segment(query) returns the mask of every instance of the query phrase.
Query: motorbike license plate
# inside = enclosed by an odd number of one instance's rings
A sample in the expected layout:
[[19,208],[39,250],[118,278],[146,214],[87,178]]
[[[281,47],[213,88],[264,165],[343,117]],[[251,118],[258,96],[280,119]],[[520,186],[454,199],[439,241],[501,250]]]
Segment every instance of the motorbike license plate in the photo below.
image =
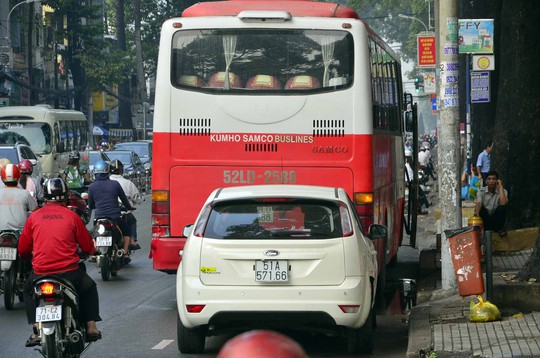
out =
[[96,238],[96,246],[112,246],[112,236],[99,236],[97,237]]
[[288,260],[255,260],[255,282],[284,282],[288,281]]
[[7,260],[12,261],[16,260],[17,256],[17,248],[7,247],[0,247],[0,260]]
[[60,321],[62,318],[62,306],[60,305],[50,305],[46,306],[36,307],[36,322],[43,322]]

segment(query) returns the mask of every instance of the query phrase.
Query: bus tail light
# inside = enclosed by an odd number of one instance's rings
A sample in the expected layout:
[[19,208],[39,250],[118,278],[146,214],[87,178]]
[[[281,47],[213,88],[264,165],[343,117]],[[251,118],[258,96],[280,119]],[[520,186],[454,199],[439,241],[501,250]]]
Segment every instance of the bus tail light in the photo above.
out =
[[152,192],[152,238],[163,237],[170,237],[170,210],[169,191],[164,191],[156,190]]
[[354,200],[355,208],[365,232],[369,229],[370,225],[372,225],[374,221],[373,208],[373,193],[354,193]]

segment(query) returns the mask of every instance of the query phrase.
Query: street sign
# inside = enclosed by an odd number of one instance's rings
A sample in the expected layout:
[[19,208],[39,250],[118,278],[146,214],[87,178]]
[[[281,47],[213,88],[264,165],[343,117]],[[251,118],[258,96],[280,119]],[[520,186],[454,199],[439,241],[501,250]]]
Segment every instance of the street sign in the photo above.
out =
[[437,113],[437,95],[435,94],[430,94],[430,99],[432,110],[432,114],[436,115]]
[[471,103],[486,103],[490,102],[490,76],[489,71],[482,71],[480,72],[471,72],[471,94],[470,92]]
[[436,93],[435,72],[436,71],[430,71],[428,72],[424,72],[423,75],[424,93],[429,94],[434,94]]
[[495,60],[494,55],[472,55],[473,59],[472,64],[473,62],[473,66],[472,70],[475,71],[490,71],[495,70]]
[[436,67],[436,37],[433,35],[419,35],[417,38],[417,67]]
[[458,41],[460,54],[468,53],[479,54],[483,53],[486,54],[492,54],[494,50],[493,42],[494,24],[494,19],[459,19],[459,34]]

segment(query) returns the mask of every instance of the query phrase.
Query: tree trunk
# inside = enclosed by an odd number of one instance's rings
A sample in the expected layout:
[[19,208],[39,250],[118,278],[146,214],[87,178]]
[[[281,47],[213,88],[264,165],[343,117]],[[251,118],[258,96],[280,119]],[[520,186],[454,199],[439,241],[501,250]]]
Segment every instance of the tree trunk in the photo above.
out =
[[[120,128],[133,128],[133,123],[131,113],[131,104],[128,99],[130,98],[129,83],[130,78],[126,78],[118,85],[119,103],[119,110]],[[125,11],[124,0],[116,0],[115,3],[116,7],[117,25],[117,40],[119,49],[125,51],[127,47],[126,45],[125,16],[124,9]]]
[[532,278],[536,279],[537,282],[540,282],[540,231],[537,237],[535,247],[531,255],[528,260],[522,268],[516,277],[520,280],[527,281]]
[[135,44],[136,58],[137,80],[137,93],[136,100],[139,102],[143,102],[147,100],[146,89],[146,82],[144,73],[143,62],[143,58],[141,38],[141,0],[134,0],[135,16],[135,26],[134,30]]

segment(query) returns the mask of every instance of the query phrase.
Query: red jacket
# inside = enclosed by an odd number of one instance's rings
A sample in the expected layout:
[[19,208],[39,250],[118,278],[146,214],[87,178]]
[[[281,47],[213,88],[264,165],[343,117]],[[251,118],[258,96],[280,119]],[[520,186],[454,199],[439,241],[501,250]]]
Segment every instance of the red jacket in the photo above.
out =
[[42,208],[31,214],[26,222],[19,240],[18,248],[20,255],[24,258],[32,257],[32,263],[34,271],[37,275],[53,274],[72,271],[78,268],[79,257],[77,253],[77,244],[83,252],[91,256],[95,251],[93,240],[81,218],[75,213],[59,202],[48,202]]

